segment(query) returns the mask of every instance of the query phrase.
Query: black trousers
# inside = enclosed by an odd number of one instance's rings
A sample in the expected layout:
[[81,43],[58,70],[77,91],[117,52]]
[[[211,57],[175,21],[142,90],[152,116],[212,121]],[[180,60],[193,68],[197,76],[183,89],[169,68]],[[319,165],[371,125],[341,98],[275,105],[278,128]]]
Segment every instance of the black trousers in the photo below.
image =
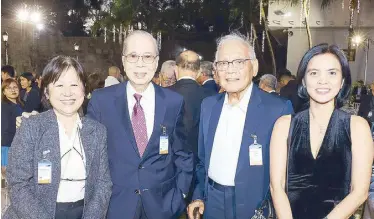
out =
[[148,217],[146,216],[142,202],[142,200],[139,196],[138,204],[137,205],[135,214],[134,219],[148,219]]
[[83,215],[84,201],[85,200],[80,200],[76,202],[62,203],[56,203],[56,208],[55,219],[81,219]]

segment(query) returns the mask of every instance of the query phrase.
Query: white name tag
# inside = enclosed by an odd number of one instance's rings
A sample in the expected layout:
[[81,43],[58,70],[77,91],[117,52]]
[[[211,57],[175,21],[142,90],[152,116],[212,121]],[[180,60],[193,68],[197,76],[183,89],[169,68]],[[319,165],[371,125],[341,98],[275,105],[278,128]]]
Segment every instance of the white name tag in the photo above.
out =
[[48,160],[45,159],[38,162],[38,184],[50,184],[52,181],[52,163]]
[[258,144],[253,144],[249,146],[249,156],[250,166],[262,166],[263,164],[262,147],[262,145]]
[[168,136],[166,135],[162,135],[164,136],[160,136],[159,150],[159,154],[163,155],[164,154],[168,154],[168,145],[169,147]]

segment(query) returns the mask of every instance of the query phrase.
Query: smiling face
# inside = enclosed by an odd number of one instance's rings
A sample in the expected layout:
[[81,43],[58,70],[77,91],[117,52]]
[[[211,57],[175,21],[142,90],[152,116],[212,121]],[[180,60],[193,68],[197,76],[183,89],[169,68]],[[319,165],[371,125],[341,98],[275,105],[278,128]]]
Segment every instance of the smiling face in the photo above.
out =
[[16,82],[13,82],[9,84],[9,85],[5,87],[3,91],[6,98],[13,102],[16,102],[17,97],[18,99],[19,93],[19,88]]
[[[248,60],[250,52],[248,47],[242,42],[238,40],[230,40],[223,43],[217,50],[216,71],[220,85],[225,90],[229,93],[236,93],[244,91],[251,83],[253,77],[257,75],[258,67],[258,63],[256,59],[252,60]],[[244,60],[241,68],[235,67],[231,62],[225,70],[220,69],[217,63],[224,61],[233,62],[232,61],[236,60]]]
[[76,114],[81,106],[83,102],[84,98],[84,86],[79,78],[77,73],[74,68],[71,67],[64,71],[56,82],[51,83],[47,86],[48,92],[46,90],[46,95],[50,102],[55,112],[60,115],[67,116],[71,116]]
[[[126,44],[127,46],[122,58],[124,69],[128,78],[130,82],[135,88],[140,87],[146,88],[153,78],[155,73],[158,66],[158,62],[159,58],[157,55],[156,49],[157,49],[153,39],[149,36],[142,34],[136,34],[128,37]],[[148,61],[144,62],[144,60],[151,60],[152,56],[154,58],[152,62]],[[143,57],[138,57],[137,61],[133,62],[134,59],[135,61],[138,55]]]
[[311,102],[315,102],[321,104],[325,104],[335,100],[334,99],[338,94],[342,86],[343,82],[341,65],[339,61],[336,56],[330,53],[315,56],[309,61],[305,75],[303,81],[311,100]]

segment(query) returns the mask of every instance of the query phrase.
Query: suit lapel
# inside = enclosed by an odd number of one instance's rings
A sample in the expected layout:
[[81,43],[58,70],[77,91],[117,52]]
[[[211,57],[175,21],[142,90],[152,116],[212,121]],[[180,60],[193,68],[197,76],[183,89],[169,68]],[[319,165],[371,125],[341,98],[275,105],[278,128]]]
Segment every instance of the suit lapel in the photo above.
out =
[[165,99],[165,95],[160,86],[154,85],[155,95],[155,109],[154,124],[152,133],[142,158],[144,158],[148,155],[150,151],[150,147],[153,145],[159,145],[159,137],[161,133],[161,125],[163,125],[164,118],[166,110],[166,107],[167,103]]
[[259,126],[260,121],[257,116],[261,113],[261,109],[262,107],[259,89],[257,86],[253,85],[253,87],[250,100],[248,106],[247,110],[245,123],[243,133],[241,146],[238,161],[236,173],[240,172],[241,168],[248,166],[249,166],[249,147],[253,142],[251,135],[257,135],[256,131]]
[[121,120],[125,130],[125,134],[128,138],[132,146],[138,155],[140,157],[134,134],[132,126],[128,108],[128,106],[127,95],[126,90],[127,83],[122,83],[125,85],[118,87],[117,95],[118,94],[116,99],[115,102],[115,107]]
[[92,162],[93,156],[96,149],[95,145],[96,146],[100,142],[96,142],[94,141],[98,139],[97,138],[93,138],[93,136],[91,135],[94,130],[94,129],[91,123],[85,118],[83,118],[82,121],[82,128],[80,131],[80,136],[85,155],[86,163],[86,174],[88,175],[90,171],[90,169]]
[[223,105],[225,97],[225,94],[222,94],[218,96],[217,101],[212,107],[211,110],[211,116],[209,120],[209,125],[207,137],[208,137],[207,142],[207,153],[206,159],[207,166],[206,164],[207,170],[209,167],[211,154],[215,135],[218,124],[222,110]]

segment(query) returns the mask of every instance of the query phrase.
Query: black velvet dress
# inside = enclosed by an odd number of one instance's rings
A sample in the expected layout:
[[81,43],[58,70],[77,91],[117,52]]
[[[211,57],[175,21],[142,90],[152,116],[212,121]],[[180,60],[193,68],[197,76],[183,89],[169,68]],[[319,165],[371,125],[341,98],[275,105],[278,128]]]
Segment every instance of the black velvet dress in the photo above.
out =
[[303,111],[297,114],[292,118],[293,126],[289,156],[288,183],[288,196],[291,206],[293,217],[295,219],[321,219],[328,215],[336,205],[344,199],[350,193],[351,173],[351,164],[352,158],[351,149],[350,126],[350,115],[340,110],[336,109],[332,114],[320,149],[316,158],[313,157],[310,144],[309,110]]

